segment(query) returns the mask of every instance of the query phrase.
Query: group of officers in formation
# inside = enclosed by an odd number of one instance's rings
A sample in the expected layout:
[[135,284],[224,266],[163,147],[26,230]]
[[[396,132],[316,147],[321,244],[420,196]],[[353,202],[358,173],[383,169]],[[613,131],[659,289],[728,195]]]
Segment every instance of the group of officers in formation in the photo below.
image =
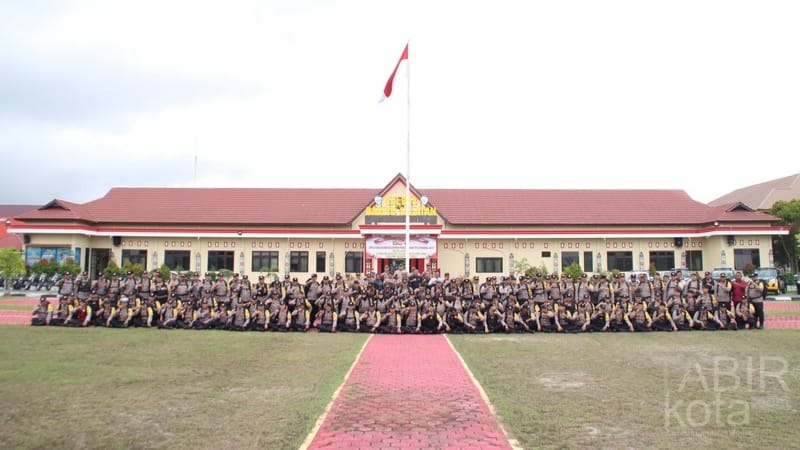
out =
[[764,323],[763,299],[765,286],[755,274],[746,278],[738,271],[732,281],[723,276],[714,281],[708,272],[702,279],[693,273],[687,281],[679,271],[663,277],[657,274],[651,278],[644,274],[634,277],[583,274],[575,280],[565,275],[505,277],[488,276],[482,283],[478,277],[434,277],[416,270],[391,272],[387,267],[382,273],[353,277],[313,275],[302,283],[286,274],[284,281],[267,282],[262,274],[254,284],[246,275],[233,274],[228,280],[222,273],[194,273],[192,277],[174,274],[168,279],[162,279],[158,272],[107,277],[100,273],[94,281],[85,272],[74,278],[68,273],[58,282],[58,297],[52,302],[44,295],[32,315],[32,325],[71,326],[136,327],[273,331],[359,332],[397,334],[545,332],[724,330],[762,328]]

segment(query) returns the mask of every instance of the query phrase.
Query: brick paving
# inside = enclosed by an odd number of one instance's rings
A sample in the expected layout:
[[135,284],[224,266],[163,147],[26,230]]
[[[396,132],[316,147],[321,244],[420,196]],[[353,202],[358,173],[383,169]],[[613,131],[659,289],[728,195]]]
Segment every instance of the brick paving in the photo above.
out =
[[378,336],[371,339],[334,402],[325,420],[309,446],[312,450],[352,448],[375,449],[399,448],[414,449],[428,448],[439,449],[511,449],[511,445],[458,357],[443,336]]

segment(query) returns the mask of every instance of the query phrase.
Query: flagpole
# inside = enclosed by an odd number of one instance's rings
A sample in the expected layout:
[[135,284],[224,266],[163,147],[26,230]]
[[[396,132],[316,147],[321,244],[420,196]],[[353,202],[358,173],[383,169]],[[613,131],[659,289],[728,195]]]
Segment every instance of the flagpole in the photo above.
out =
[[[406,214],[405,221],[405,270],[410,274],[410,194],[410,107],[410,56],[406,60],[407,78],[407,108],[406,115],[407,123],[406,146],[406,175],[405,198],[405,210]],[[410,39],[407,43],[407,48],[409,47]]]

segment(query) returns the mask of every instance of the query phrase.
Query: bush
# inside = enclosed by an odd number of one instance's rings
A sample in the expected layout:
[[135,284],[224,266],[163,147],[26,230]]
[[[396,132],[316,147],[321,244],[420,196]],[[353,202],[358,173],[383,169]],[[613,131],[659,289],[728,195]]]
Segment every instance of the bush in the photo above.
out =
[[563,270],[563,273],[569,276],[573,282],[579,278],[583,274],[583,270],[579,264],[574,263],[569,266]]
[[118,274],[120,273],[120,269],[115,260],[111,259],[105,269],[103,271],[104,275],[107,279],[111,279],[112,278],[114,274]]
[[77,264],[73,258],[66,258],[60,266],[57,271],[62,274],[68,272],[73,275],[81,273],[81,267]]

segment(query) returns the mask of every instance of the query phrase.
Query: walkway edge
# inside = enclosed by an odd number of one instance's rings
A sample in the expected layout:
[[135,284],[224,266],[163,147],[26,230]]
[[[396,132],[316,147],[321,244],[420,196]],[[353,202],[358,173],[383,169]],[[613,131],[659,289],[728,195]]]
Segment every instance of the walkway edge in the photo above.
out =
[[370,334],[364,343],[349,369],[345,375],[342,382],[334,392],[329,402],[323,412],[318,418],[314,426],[304,441],[299,448],[299,450],[307,450],[313,441],[328,415],[335,401],[338,397],[345,384],[356,366],[360,360],[366,347],[372,339],[374,335]]
[[456,349],[447,335],[445,334],[444,336],[448,344],[459,360],[463,368],[467,373],[472,382],[478,391],[482,399],[487,406],[495,422],[499,427],[512,449],[517,450],[522,450],[522,449],[517,440],[511,437],[500,419],[494,406],[489,399],[486,393],[479,382],[475,377],[460,354]]

